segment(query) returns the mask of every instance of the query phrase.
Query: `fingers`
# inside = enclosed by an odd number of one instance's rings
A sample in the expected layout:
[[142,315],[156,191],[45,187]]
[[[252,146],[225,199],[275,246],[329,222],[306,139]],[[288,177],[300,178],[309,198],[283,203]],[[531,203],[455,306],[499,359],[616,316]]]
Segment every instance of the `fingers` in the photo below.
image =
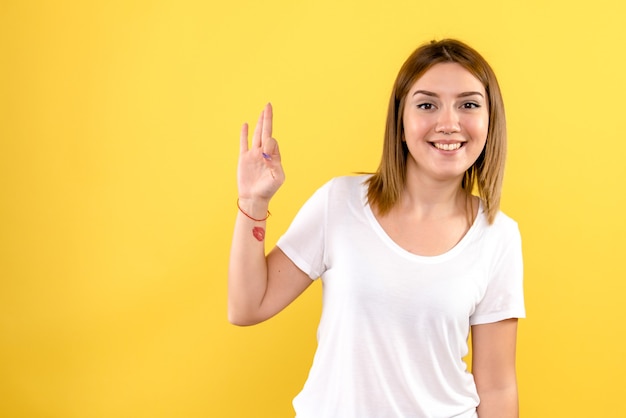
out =
[[262,143],[268,140],[272,137],[273,119],[273,110],[272,106],[269,102],[265,107],[263,112],[262,139]]
[[257,121],[254,131],[252,139],[252,148],[256,148],[260,147],[262,143],[262,139],[261,135],[264,117],[265,110],[263,110],[260,115]]
[[268,103],[263,110],[260,115],[255,128],[252,140],[252,148],[260,148],[264,142],[271,138],[272,132],[272,126],[273,112],[271,104]]

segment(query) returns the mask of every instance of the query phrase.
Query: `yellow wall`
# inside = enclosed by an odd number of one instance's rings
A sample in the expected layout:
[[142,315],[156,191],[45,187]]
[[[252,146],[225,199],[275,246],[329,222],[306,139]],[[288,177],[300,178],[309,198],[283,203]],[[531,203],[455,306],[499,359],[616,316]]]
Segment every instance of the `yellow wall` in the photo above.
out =
[[237,193],[235,175],[240,123],[255,120],[265,101],[275,105],[275,135],[280,141],[289,180],[272,203],[267,242],[273,244],[305,199],[329,177],[377,168],[388,93],[400,64],[417,45],[432,38],[459,37],[479,49],[494,66],[502,85],[508,112],[510,148],[503,209],[520,222],[524,240],[528,319],[521,322],[518,363],[523,417],[626,417],[625,249],[626,177],[624,18],[626,10],[618,0],[584,2],[531,0],[470,2],[291,0],[208,1],[196,0],[37,1],[3,0],[0,11],[0,416],[15,418],[292,417],[290,402],[304,381],[315,346],[315,328],[320,309],[318,284],[276,319],[254,328],[235,328],[226,322],[226,267]]

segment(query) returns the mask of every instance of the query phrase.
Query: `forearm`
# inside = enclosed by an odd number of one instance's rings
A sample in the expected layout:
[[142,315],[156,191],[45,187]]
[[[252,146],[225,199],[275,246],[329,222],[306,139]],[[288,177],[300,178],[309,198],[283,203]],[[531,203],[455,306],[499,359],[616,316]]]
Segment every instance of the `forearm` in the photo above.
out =
[[516,385],[514,384],[507,387],[496,389],[479,391],[480,403],[477,409],[478,415],[479,418],[519,418],[518,394]]
[[268,203],[262,201],[240,200],[241,209],[238,213],[235,225],[230,255],[228,277],[228,309],[229,321],[238,325],[248,325],[258,322],[256,318],[267,289],[267,261],[266,261],[264,240],[266,221],[256,221],[249,218],[262,219],[267,216]]

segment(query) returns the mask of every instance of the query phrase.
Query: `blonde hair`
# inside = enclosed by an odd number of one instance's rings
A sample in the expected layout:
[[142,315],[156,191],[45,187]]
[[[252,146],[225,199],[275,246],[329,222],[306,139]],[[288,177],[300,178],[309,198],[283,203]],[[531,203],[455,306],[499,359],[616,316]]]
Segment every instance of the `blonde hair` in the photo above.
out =
[[439,63],[458,63],[476,77],[484,86],[487,96],[489,112],[489,125],[485,147],[476,161],[464,174],[460,187],[470,194],[476,186],[479,194],[483,200],[488,221],[491,225],[499,209],[506,154],[506,126],[504,106],[499,86],[495,74],[485,59],[476,51],[462,42],[452,39],[445,39],[440,41],[432,41],[421,46],[410,55],[401,68],[395,81],[389,103],[384,139],[382,158],[378,169],[368,180],[368,201],[382,214],[387,213],[398,201],[405,185],[408,149],[403,141],[403,115],[406,98],[410,88],[428,69]]

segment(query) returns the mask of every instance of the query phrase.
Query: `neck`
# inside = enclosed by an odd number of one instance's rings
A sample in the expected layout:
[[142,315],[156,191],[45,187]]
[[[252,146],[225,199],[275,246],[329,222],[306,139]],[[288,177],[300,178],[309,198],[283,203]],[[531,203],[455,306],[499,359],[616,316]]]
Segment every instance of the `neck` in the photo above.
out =
[[466,213],[469,194],[461,188],[461,179],[450,181],[425,181],[416,176],[412,176],[407,178],[404,191],[398,203],[398,209],[410,212],[417,216],[427,218],[438,218],[447,217],[461,212]]

